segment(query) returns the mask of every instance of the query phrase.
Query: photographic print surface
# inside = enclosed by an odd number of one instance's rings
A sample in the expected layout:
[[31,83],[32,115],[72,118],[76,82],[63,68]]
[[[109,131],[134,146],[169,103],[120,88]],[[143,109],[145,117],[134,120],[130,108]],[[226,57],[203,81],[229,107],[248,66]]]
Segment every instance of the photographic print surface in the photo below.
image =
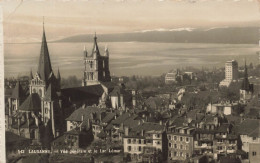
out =
[[1,75],[2,91],[0,104],[2,109],[1,132],[2,158],[3,162],[17,163],[96,162],[151,162],[155,163],[192,162],[221,162],[245,162],[256,163],[260,162],[260,0],[73,0],[2,0],[0,4],[1,15],[0,40],[2,71]]

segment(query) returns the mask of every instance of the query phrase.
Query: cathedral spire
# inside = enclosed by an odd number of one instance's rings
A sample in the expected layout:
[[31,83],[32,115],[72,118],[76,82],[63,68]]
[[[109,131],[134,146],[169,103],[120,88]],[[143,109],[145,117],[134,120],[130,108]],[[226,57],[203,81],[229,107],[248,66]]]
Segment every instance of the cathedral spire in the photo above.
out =
[[32,80],[33,79],[33,75],[32,70],[31,68],[30,73],[29,80]]
[[244,76],[244,77],[241,88],[243,90],[249,91],[250,87],[249,81],[248,78],[248,74],[247,70],[246,59],[245,61]]
[[46,39],[44,24],[44,21],[43,23],[43,30],[42,41],[40,55],[38,69],[38,73],[41,79],[45,81],[49,79],[48,78],[50,74],[52,71],[52,67],[51,65],[49,53]]
[[57,76],[57,80],[60,80],[61,78],[59,68],[58,69]]
[[94,56],[95,55],[99,56],[100,55],[99,50],[97,43],[97,40],[96,33],[95,31],[94,39],[94,43],[92,51],[92,55]]

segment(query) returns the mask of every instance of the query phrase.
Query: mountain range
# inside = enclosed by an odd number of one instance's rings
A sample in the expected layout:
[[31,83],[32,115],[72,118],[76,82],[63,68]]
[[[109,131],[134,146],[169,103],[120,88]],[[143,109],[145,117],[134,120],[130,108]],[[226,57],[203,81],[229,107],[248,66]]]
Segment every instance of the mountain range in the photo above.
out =
[[[258,44],[259,40],[259,27],[224,27],[220,28],[199,29],[189,28],[165,29],[145,30],[128,33],[101,34],[97,35],[99,42],[151,42],[174,43],[210,43],[233,44]],[[51,42],[93,42],[93,34],[82,34],[68,37],[58,40]]]

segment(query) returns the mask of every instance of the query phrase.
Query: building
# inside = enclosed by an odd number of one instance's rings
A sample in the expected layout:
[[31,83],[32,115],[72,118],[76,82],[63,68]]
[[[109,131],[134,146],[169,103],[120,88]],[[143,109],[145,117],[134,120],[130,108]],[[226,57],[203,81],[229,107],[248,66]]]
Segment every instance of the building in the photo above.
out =
[[110,82],[111,80],[109,68],[109,52],[107,48],[105,50],[105,54],[103,55],[101,55],[98,47],[96,34],[95,33],[94,39],[94,43],[92,51],[89,55],[85,47],[84,50],[84,66],[85,64],[84,74],[83,78],[82,85],[83,86],[93,85],[100,84],[101,80],[103,82]]
[[167,132],[168,142],[168,160],[175,160],[184,161],[192,157],[194,148],[193,141],[194,134],[195,128],[183,125],[179,126],[175,126],[174,124],[169,127],[168,128]]
[[228,87],[232,82],[238,80],[238,65],[237,61],[233,60],[231,61],[227,61],[225,65],[225,78],[224,80],[220,82],[219,86],[224,86]]
[[222,102],[221,103],[211,104],[212,103],[208,104],[208,105],[206,109],[206,112],[209,113],[213,114],[226,115],[230,115],[235,112],[238,107],[238,103]]
[[180,70],[178,68],[176,71],[172,71],[168,72],[165,76],[165,84],[177,83],[179,77],[180,80],[181,78]]
[[[260,120],[258,119],[245,119],[238,125],[236,131],[239,136],[240,134],[240,137],[242,145],[242,150],[246,152],[246,153],[250,153],[250,144],[259,143],[259,137]],[[258,132],[258,137],[257,135]],[[252,146],[254,146],[253,144]]]
[[180,70],[178,69],[174,71],[173,70],[169,72],[165,75],[165,84],[170,84],[179,82],[183,82],[186,78],[187,81],[187,79],[191,81],[192,80],[196,80],[196,76],[194,72],[180,72]]
[[197,127],[195,131],[194,148],[194,153],[197,154],[203,154],[213,157],[213,142],[215,138],[215,133],[216,129],[220,126],[221,122],[221,118],[217,116],[210,115],[206,115],[197,125]]
[[253,84],[250,84],[248,79],[247,66],[245,62],[245,65],[244,76],[240,90],[240,101],[245,103],[250,101],[252,99],[253,95],[254,87],[253,89]]
[[131,159],[131,161],[138,162],[161,162],[166,159],[167,159],[167,138],[164,126],[157,123],[154,123],[146,122],[135,127],[130,130],[128,129],[130,128],[125,128],[125,133],[123,138],[124,152],[125,157],[129,156]]
[[215,138],[213,141],[213,148],[214,158],[216,159],[220,157],[220,156],[224,156],[232,154],[236,154],[236,153],[238,149],[238,136],[231,133],[232,126],[230,124],[226,123],[224,124],[223,124],[216,129]]
[[34,76],[33,75],[32,70],[30,74],[29,89],[29,95],[27,95],[21,86],[19,81],[17,82],[16,87],[13,92],[12,96],[7,100],[9,101],[8,128],[10,131],[26,138],[29,138],[38,143],[43,140],[49,136],[51,139],[58,136],[63,131],[62,118],[62,101],[60,97],[60,74],[58,69],[57,77],[56,75],[55,77],[52,67],[49,54],[44,27],[43,26],[43,31],[41,48],[38,66],[38,69]]

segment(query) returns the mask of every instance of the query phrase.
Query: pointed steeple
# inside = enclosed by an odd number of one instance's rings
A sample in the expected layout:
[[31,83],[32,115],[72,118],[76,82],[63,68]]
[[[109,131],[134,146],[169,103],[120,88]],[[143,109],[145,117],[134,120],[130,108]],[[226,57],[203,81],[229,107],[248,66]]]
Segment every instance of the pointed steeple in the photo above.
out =
[[105,55],[103,55],[109,57],[109,51],[107,46],[106,44],[105,51]]
[[99,50],[97,43],[97,40],[96,33],[95,31],[94,39],[94,43],[92,51],[92,56],[97,55],[95,56],[99,56],[100,55]]
[[46,39],[44,25],[44,21],[43,24],[43,30],[42,41],[40,55],[38,69],[38,73],[41,79],[45,81],[47,81],[49,76],[52,71],[52,67],[51,65],[49,53]]
[[242,91],[243,90],[249,91],[250,87],[250,86],[248,78],[248,74],[247,70],[246,59],[245,61],[245,66],[244,73],[244,77],[241,87]]
[[29,80],[32,80],[33,78],[32,68],[30,72]]
[[59,68],[58,69],[57,76],[57,80],[60,80],[61,78]]

